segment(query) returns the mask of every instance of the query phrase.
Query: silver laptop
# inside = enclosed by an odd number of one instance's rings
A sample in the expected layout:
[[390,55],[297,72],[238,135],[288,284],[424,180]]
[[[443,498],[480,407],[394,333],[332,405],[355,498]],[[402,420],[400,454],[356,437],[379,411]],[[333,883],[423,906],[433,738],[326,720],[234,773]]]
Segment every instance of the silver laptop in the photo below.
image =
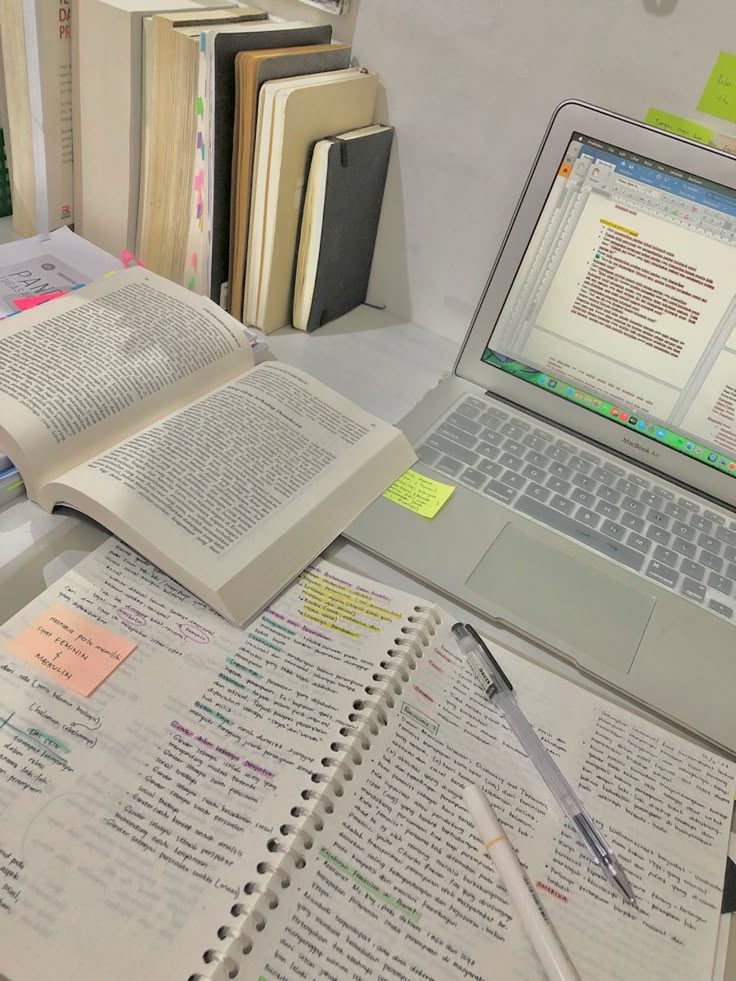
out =
[[426,520],[381,497],[347,531],[349,538],[476,611],[540,643],[589,674],[733,752],[736,745],[736,159],[591,106],[568,101],[553,116],[450,378],[443,380],[399,424],[418,450],[420,472],[457,486],[452,498],[434,520]]

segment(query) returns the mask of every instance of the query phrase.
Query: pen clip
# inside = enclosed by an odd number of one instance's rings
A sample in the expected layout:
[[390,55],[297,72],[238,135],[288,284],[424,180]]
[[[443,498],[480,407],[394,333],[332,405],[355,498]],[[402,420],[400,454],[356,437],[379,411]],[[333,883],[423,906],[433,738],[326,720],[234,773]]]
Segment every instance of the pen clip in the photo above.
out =
[[[513,686],[512,684],[476,630],[468,623],[464,624],[466,630],[472,637],[478,647],[488,659],[494,671],[509,691],[513,693]],[[485,684],[487,678],[490,678],[493,689],[489,694],[493,694],[502,689],[493,675],[486,667],[480,664],[478,658],[471,659],[471,665],[474,669],[477,677],[481,671]]]

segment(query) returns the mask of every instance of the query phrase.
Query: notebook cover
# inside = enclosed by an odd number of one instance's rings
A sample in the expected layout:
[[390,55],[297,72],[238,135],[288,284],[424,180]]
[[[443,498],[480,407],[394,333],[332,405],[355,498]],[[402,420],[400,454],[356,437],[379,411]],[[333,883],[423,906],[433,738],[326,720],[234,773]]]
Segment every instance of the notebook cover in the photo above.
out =
[[300,26],[296,28],[285,25],[283,30],[254,31],[218,34],[214,41],[214,80],[212,182],[213,194],[211,220],[211,298],[219,303],[221,286],[227,280],[229,260],[230,197],[235,99],[235,59],[238,51],[323,44],[330,43],[332,31],[331,25]]
[[250,206],[252,169],[255,145],[258,99],[261,86],[264,82],[282,78],[320,73],[349,68],[352,48],[346,44],[325,44],[312,46],[239,53],[236,58],[236,97],[231,196],[231,230],[229,284],[230,312],[238,319],[242,318],[244,279]]
[[[269,333],[291,323],[294,276],[300,216],[306,174],[312,145],[326,134],[361,128],[372,123],[378,83],[376,75],[361,69],[338,74],[328,73],[323,80],[309,86],[278,90],[288,82],[272,82],[262,87],[261,98],[274,98],[279,109],[275,112],[271,144],[283,144],[282,152],[274,154],[267,173],[261,173],[257,165],[253,183],[253,199],[261,184],[268,189],[261,228],[255,224],[252,215],[248,249],[257,249],[249,260],[247,274],[246,321]],[[273,135],[280,130],[279,140]]]
[[308,332],[341,316],[364,302],[367,292],[393,136],[393,128],[344,141],[336,137],[329,150],[321,238],[311,306],[306,326]]

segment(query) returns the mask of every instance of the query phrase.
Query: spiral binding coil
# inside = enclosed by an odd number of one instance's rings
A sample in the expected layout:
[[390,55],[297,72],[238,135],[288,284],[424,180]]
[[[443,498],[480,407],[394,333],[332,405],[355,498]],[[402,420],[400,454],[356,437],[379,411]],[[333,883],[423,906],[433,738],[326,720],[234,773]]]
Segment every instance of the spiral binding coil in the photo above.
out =
[[[435,633],[441,618],[435,606],[417,606],[407,620],[411,626],[403,626],[379,666],[381,670],[372,675],[372,683],[363,689],[368,698],[356,698],[346,721],[338,730],[341,739],[330,743],[330,752],[342,754],[342,759],[327,755],[320,760],[324,769],[310,775],[313,787],[305,788],[301,794],[302,803],[291,808],[290,816],[301,821],[300,825],[285,823],[279,827],[280,837],[271,838],[267,843],[268,853],[282,856],[278,861],[262,861],[255,867],[258,877],[269,876],[264,884],[254,880],[246,883],[243,888],[245,895],[258,897],[253,905],[236,902],[229,910],[233,920],[254,925],[257,933],[266,927],[268,912],[279,906],[278,890],[288,889],[295,872],[304,868],[308,860],[304,853],[310,851],[315,842],[315,837],[325,826],[324,816],[335,811],[335,799],[344,796],[344,783],[352,780],[355,768],[364,760],[360,752],[370,750],[372,740],[389,721],[384,706],[393,709],[396,703],[393,695],[400,695]],[[227,951],[208,949],[202,955],[203,963],[216,973],[194,973],[187,981],[216,981],[221,978],[236,979],[240,973],[239,963],[231,953],[233,945],[237,944],[236,957],[247,956],[253,948],[254,938],[238,930],[235,924],[221,926],[217,932],[218,939],[230,941]],[[312,807],[304,805],[314,800]]]

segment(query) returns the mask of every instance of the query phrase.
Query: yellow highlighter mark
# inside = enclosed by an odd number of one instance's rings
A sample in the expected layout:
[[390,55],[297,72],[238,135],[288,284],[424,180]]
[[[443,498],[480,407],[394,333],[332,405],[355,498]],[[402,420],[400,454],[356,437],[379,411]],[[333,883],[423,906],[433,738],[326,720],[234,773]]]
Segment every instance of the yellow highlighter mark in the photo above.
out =
[[605,219],[600,219],[600,223],[615,230],[635,237],[639,237],[639,232]]
[[384,492],[383,496],[425,518],[433,519],[454,493],[455,487],[430,478],[410,468]]

